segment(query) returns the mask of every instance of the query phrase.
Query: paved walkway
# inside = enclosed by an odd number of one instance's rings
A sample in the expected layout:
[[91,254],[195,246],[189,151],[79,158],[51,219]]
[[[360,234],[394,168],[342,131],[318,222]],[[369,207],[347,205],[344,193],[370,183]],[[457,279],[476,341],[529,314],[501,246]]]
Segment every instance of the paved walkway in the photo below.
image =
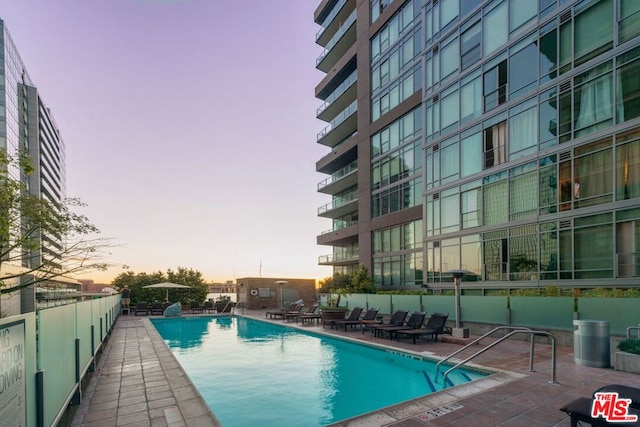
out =
[[[502,371],[496,375],[465,385],[449,389],[336,424],[340,427],[364,427],[387,426],[399,427],[450,426],[462,427],[529,426],[570,427],[569,417],[558,408],[577,397],[590,396],[595,389],[606,384],[623,384],[640,388],[640,376],[603,368],[590,368],[574,364],[573,348],[557,346],[557,383],[551,383],[551,345],[536,344],[534,366],[535,372],[529,372],[529,342],[508,340],[473,360],[476,364]],[[84,399],[72,421],[72,426],[219,426],[218,422],[149,321],[145,317],[120,316],[84,395]],[[461,348],[459,344],[421,340],[415,345],[408,341],[397,342],[351,331],[338,331],[314,325],[286,324],[307,330],[346,336],[357,341],[365,341],[421,354],[443,357]],[[483,347],[482,343],[457,356],[461,359]],[[246,312],[247,316],[265,319],[264,312]]]

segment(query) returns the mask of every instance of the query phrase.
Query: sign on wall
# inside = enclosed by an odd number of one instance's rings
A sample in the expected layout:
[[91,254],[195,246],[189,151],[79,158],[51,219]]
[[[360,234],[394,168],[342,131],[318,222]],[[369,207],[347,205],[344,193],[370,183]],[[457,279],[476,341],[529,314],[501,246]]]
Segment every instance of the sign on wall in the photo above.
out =
[[6,324],[0,327],[0,418],[4,427],[26,427],[26,390],[25,335],[25,321],[20,321]]

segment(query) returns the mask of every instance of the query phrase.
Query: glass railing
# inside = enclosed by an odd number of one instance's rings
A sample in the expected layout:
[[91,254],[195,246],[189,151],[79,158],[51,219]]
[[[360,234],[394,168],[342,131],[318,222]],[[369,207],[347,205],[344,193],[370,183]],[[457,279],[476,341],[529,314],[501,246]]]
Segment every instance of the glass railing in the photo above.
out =
[[317,117],[327,108],[341,95],[353,84],[357,81],[357,70],[354,70],[351,75],[344,80],[326,99],[324,103],[317,109]]
[[339,224],[334,226],[332,229],[321,232],[321,235],[327,234],[341,230],[349,227],[358,223],[357,221],[346,221],[348,222],[343,222]]
[[343,251],[345,252],[340,252],[328,255],[323,255],[318,258],[319,263],[328,263],[335,262],[348,261],[357,260],[359,256],[357,252],[351,251]]
[[324,180],[318,184],[318,190],[319,190],[339,180],[345,176],[352,173],[352,172],[357,171],[357,161],[355,161],[335,172],[329,177]]
[[358,194],[356,190],[345,195],[335,199],[332,202],[320,207],[318,210],[318,214],[321,214],[337,208],[341,207],[358,199]]
[[327,28],[335,18],[345,4],[347,0],[341,0],[336,3],[331,11],[324,20],[321,25],[321,27],[316,34],[316,41],[319,39]]
[[330,124],[324,128],[321,132],[318,133],[317,137],[317,141],[319,141],[325,136],[332,130],[340,124],[357,111],[357,100],[353,101],[348,107],[331,120]]
[[327,44],[324,50],[321,54],[316,61],[316,65],[320,64],[320,63],[328,53],[338,42],[356,20],[356,10],[354,10],[349,16]]

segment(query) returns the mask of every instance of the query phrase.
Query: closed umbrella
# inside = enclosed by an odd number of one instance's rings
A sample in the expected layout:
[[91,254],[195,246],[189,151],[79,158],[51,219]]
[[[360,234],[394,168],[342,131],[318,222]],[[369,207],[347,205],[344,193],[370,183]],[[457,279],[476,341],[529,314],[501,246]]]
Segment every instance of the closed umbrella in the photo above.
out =
[[143,288],[155,288],[166,289],[166,296],[165,300],[168,301],[168,295],[169,289],[173,289],[190,288],[190,286],[178,284],[170,282],[164,282],[160,283],[143,286]]

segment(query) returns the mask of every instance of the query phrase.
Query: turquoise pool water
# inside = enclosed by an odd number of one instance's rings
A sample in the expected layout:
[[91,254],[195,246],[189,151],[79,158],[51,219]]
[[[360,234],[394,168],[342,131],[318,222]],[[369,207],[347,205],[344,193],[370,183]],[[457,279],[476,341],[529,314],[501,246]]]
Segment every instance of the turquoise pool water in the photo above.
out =
[[[435,362],[425,361],[406,353],[386,350],[314,334],[287,327],[242,317],[190,317],[175,319],[152,319],[153,323],[199,391],[224,427],[241,427],[322,426],[431,393],[442,388],[442,383],[434,380]],[[476,371],[455,371],[450,381],[457,385],[486,375]]]

